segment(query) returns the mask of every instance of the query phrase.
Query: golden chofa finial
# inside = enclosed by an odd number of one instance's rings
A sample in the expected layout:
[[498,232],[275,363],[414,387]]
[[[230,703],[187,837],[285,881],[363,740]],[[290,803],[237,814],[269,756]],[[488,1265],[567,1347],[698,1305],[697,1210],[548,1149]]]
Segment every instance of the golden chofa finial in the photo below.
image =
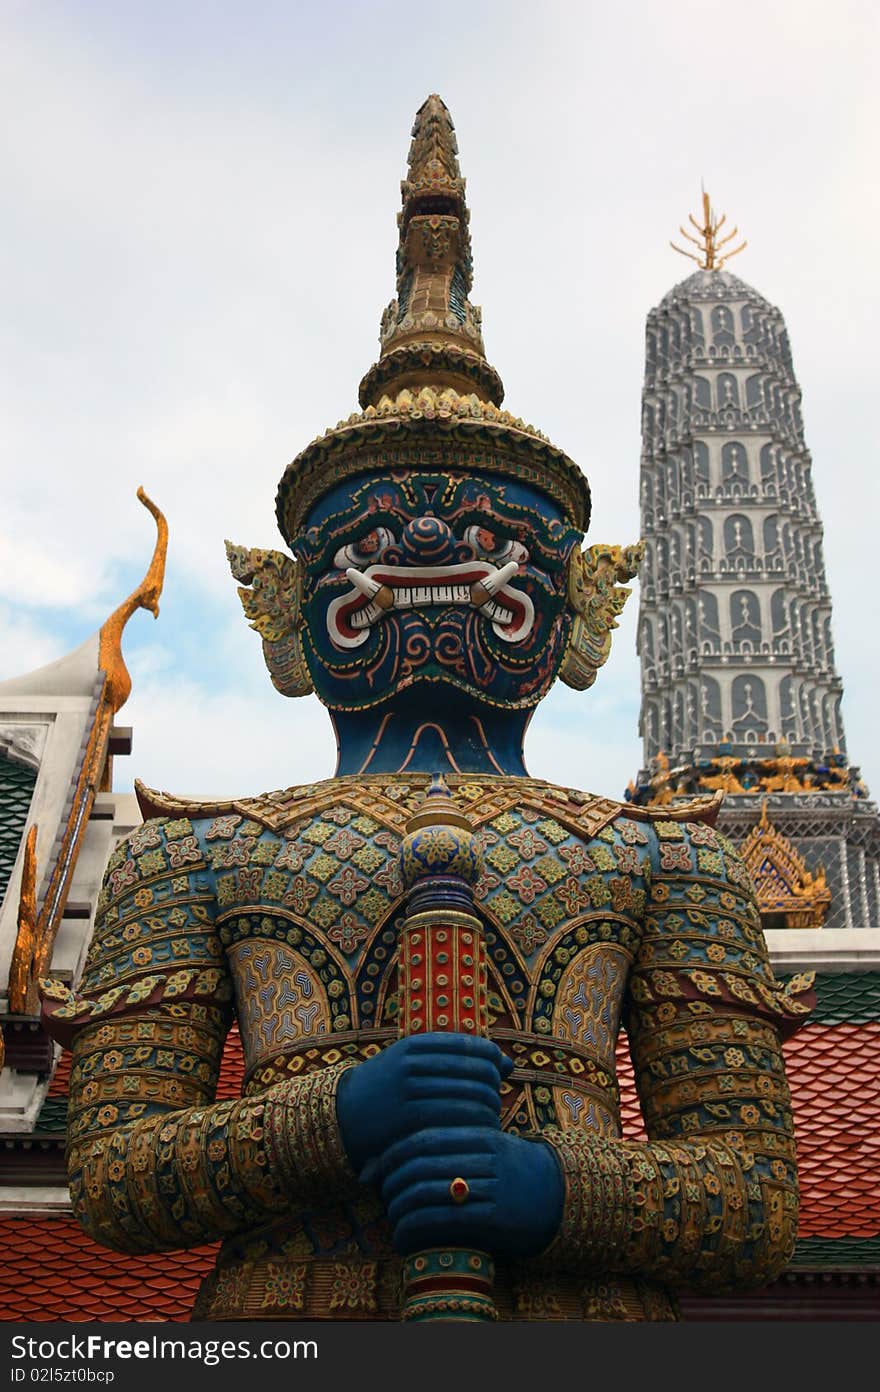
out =
[[99,666],[106,675],[105,697],[115,714],[127,700],[131,690],[131,679],[124,662],[121,647],[122,633],[129,618],[139,608],[147,609],[157,618],[159,611],[159,598],[163,588],[168,537],[168,528],[165,516],[140,486],[137,491],[137,498],[152,515],[156,523],[157,535],[153,556],[141,583],[104,623],[100,630]]
[[717,236],[726,221],[726,213],[718,218],[711,206],[709,193],[702,189],[703,221],[702,225],[690,214],[689,221],[700,235],[696,238],[682,226],[679,231],[689,241],[700,249],[702,256],[697,255],[670,242],[670,246],[677,252],[697,262],[701,269],[713,271],[721,269],[730,258],[738,254],[747,246],[747,241],[743,241],[740,245],[719,255],[719,251],[737,237],[739,230],[735,227],[722,237]]

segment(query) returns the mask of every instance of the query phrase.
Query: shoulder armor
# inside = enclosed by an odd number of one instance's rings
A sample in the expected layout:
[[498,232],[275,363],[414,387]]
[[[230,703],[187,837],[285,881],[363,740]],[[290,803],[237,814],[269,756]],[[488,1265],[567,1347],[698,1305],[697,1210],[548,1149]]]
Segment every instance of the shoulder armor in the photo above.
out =
[[686,802],[657,806],[640,807],[630,803],[621,805],[621,815],[627,818],[640,821],[703,822],[714,827],[724,799],[724,793],[720,790],[709,796],[699,797]]
[[144,820],[167,817],[188,817],[191,821],[236,813],[247,819],[257,822],[269,830],[277,831],[289,820],[292,804],[314,795],[317,790],[314,785],[284,789],[250,798],[226,799],[188,798],[149,788],[139,780],[135,780],[135,790],[139,806]]
[[150,788],[136,778],[134,786],[139,807],[144,820],[159,818],[187,816],[192,820],[240,811],[244,800],[228,800],[198,799],[178,796],[171,793]]

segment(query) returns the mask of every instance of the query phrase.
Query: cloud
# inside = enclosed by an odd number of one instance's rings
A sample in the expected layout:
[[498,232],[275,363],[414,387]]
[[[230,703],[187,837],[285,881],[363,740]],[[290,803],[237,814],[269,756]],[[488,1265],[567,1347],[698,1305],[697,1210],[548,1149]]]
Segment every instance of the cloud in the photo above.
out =
[[125,720],[134,726],[133,756],[115,765],[114,785],[124,792],[136,776],[149,785],[178,794],[211,797],[253,796],[262,792],[332,776],[335,765],[335,747],[328,717],[314,696],[293,702],[270,693],[264,697],[233,690],[211,691],[186,676],[141,679],[125,711]]
[[46,628],[44,621],[34,621],[27,613],[23,613],[0,601],[0,653],[2,657],[2,669],[0,673],[0,681],[34,671],[64,655],[66,648],[64,642]]

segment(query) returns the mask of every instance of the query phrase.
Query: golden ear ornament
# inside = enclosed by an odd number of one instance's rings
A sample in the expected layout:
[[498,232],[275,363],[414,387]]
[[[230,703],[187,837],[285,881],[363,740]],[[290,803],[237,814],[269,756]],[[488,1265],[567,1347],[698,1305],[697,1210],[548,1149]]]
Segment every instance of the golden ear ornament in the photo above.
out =
[[610,652],[613,631],[617,626],[617,619],[632,591],[622,583],[636,577],[645,546],[639,542],[625,547],[598,544],[571,553],[568,571],[567,602],[573,617],[571,637],[558,674],[574,690],[586,690],[594,683],[600,667],[606,662]]
[[307,695],[315,690],[305,662],[301,639],[302,574],[298,563],[291,557],[275,550],[240,547],[226,540],[226,553],[234,579],[242,582],[238,590],[244,612],[252,628],[261,635],[264,658],[273,684],[281,694],[291,697]]

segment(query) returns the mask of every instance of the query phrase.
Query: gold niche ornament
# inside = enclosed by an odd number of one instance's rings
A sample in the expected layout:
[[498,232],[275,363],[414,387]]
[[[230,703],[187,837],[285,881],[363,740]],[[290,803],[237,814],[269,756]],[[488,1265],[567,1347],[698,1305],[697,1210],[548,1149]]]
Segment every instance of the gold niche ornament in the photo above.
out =
[[761,820],[752,828],[739,853],[752,879],[764,928],[821,928],[824,924],[832,899],[824,868],[820,865],[812,873],[791,842],[770,821],[766,799],[762,802]]

